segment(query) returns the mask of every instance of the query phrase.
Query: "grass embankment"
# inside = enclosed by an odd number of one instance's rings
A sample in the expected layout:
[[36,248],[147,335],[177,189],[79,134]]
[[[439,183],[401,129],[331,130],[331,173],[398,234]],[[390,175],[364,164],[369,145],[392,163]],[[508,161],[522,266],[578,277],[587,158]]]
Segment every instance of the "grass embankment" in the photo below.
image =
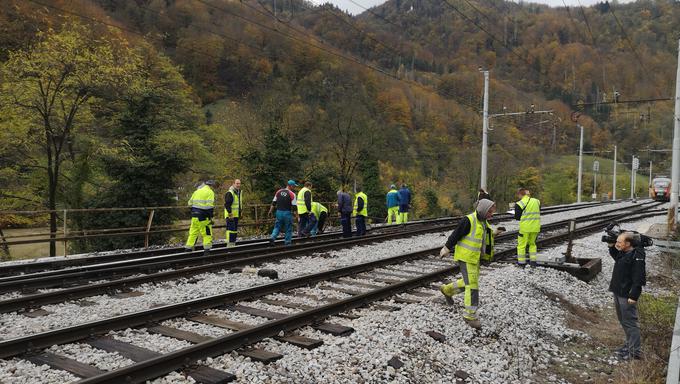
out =
[[[561,349],[562,355],[568,358],[566,362],[553,364],[545,376],[555,375],[574,383],[584,383],[661,384],[665,382],[678,298],[677,294],[659,294],[643,293],[638,305],[642,339],[642,349],[644,360],[614,363],[613,352],[623,344],[625,335],[618,321],[613,307],[595,311],[577,306],[560,297],[561,303],[568,313],[568,323],[571,328],[580,330],[588,334],[590,338],[565,343]],[[677,292],[680,287],[680,261],[671,256],[662,256],[661,261],[663,273],[655,275],[648,274],[647,280],[667,292]]]
[[[589,200],[593,190],[593,165],[594,161],[599,161],[599,170],[597,173],[597,189],[598,195],[612,191],[613,177],[613,159],[593,156],[583,155],[583,173],[582,180],[583,196],[584,200]],[[630,195],[630,179],[631,173],[629,165],[625,165],[620,162],[617,165],[617,198],[628,198]],[[573,170],[576,174],[578,169],[578,155],[567,155],[565,156],[559,156],[547,161],[547,169]],[[648,174],[644,174],[638,173],[636,177],[636,191],[637,197],[646,197],[648,193],[649,178]],[[640,163],[640,166],[645,168],[649,165]]]

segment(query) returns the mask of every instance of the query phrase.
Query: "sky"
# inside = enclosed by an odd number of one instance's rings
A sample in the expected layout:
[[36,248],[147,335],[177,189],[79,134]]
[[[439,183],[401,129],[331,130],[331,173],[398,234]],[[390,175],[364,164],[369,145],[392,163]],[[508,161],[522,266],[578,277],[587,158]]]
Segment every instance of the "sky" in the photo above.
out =
[[[354,15],[361,13],[367,8],[379,5],[385,2],[384,0],[327,0],[343,10],[345,10]],[[546,4],[550,6],[559,6],[563,8],[564,4],[562,0],[528,0],[527,2]],[[593,5],[604,0],[580,0],[580,5],[585,6]],[[579,0],[563,0],[569,6],[579,6]],[[633,0],[619,0],[618,3],[627,3]],[[321,1],[314,1],[314,3],[321,3]]]

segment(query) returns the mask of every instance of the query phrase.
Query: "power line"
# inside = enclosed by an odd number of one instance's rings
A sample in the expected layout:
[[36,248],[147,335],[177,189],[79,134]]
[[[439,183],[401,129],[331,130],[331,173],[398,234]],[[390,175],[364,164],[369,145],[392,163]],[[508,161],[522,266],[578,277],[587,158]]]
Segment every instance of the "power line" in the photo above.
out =
[[502,41],[493,34],[479,24],[457,8],[457,7],[450,3],[446,0],[440,0],[445,4],[451,8],[469,22],[473,24],[482,31],[494,40],[498,42],[504,46],[510,53],[526,63],[529,69],[535,71],[539,76],[539,83],[541,78],[543,75],[540,71],[533,67],[533,64],[525,58],[517,53],[510,47],[506,43]]
[[643,73],[647,73],[647,71],[637,51],[633,45],[626,32],[625,29],[619,20],[614,11],[612,6],[610,4],[609,9],[610,13],[611,13],[619,27],[620,28],[623,35],[630,48],[634,54],[643,71]]
[[657,98],[647,99],[627,100],[623,100],[608,102],[600,102],[582,103],[578,103],[571,106],[576,108],[581,107],[596,105],[617,104],[626,104],[639,103],[652,102],[667,101],[671,101],[675,98]]

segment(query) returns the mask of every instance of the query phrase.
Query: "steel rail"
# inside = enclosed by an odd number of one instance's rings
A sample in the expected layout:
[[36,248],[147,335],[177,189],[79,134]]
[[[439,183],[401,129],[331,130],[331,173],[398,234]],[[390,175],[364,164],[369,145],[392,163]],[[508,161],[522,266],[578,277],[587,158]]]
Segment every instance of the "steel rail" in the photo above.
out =
[[[196,251],[186,252],[183,246],[178,247],[168,247],[153,249],[145,249],[128,252],[114,253],[103,255],[80,257],[71,257],[53,260],[19,263],[7,265],[0,265],[0,278],[18,274],[33,273],[48,270],[55,270],[71,267],[144,258],[176,253],[183,253],[201,255],[203,250],[202,246],[197,246]],[[220,250],[237,251],[268,246],[268,239],[254,239],[240,240],[235,248],[227,248],[225,243],[219,243],[213,244],[213,250]],[[307,243],[330,238],[339,238],[342,234],[341,230],[322,234],[312,238],[301,238],[294,235],[292,243]],[[441,223],[457,220],[461,217],[447,217],[428,220],[415,221],[403,224],[407,227]],[[394,231],[401,230],[401,226],[373,226],[368,232],[378,230],[390,230]],[[281,245],[282,240],[276,242]]]
[[[236,259],[223,262],[192,267],[170,271],[160,272],[148,275],[128,278],[93,284],[86,284],[61,290],[22,296],[17,298],[0,301],[0,313],[5,313],[29,309],[49,304],[53,304],[70,300],[74,300],[94,295],[111,293],[121,289],[126,289],[149,282],[155,282],[168,280],[180,277],[185,277],[207,272],[212,272],[222,269],[272,260],[285,257],[290,254],[280,254],[273,255],[263,255],[245,259]],[[544,229],[548,230],[566,225],[569,220],[544,225]],[[498,241],[514,238],[516,231],[512,231],[497,237]],[[591,216],[584,216],[580,219],[588,220]],[[293,253],[293,257],[300,253]]]
[[[8,282],[38,278],[45,276],[54,276],[79,272],[112,268],[118,263],[121,265],[131,265],[135,263],[141,263],[148,260],[158,261],[176,259],[181,260],[186,257],[191,257],[186,260],[195,260],[199,261],[207,257],[229,253],[239,256],[246,253],[238,253],[248,250],[252,253],[261,250],[271,253],[273,249],[269,246],[268,242],[259,240],[257,243],[253,243],[245,247],[238,247],[238,249],[221,247],[214,250],[211,256],[203,256],[201,251],[169,253],[167,250],[142,251],[149,256],[143,257],[130,257],[129,254],[122,254],[123,258],[119,261],[114,255],[114,261],[91,264],[82,260],[87,258],[72,259],[63,261],[70,264],[79,263],[85,263],[87,264],[66,269],[61,269],[45,270],[28,274],[14,275],[0,277],[0,293],[8,291],[3,289],[3,284]],[[446,223],[459,220],[462,216],[457,217],[450,217],[411,223],[421,225],[435,225],[439,223]],[[559,206],[546,213],[561,212],[567,210],[573,210],[575,206],[563,207]],[[8,269],[30,268],[35,269],[35,263],[27,263],[27,266],[7,266]],[[506,213],[495,217],[492,221],[497,222],[512,217]],[[332,239],[338,242],[346,242],[352,240],[344,239],[338,239],[337,235],[333,235]],[[303,244],[317,243],[318,241],[309,242],[304,239],[298,239]],[[408,233],[405,231],[395,231],[388,232],[395,236],[400,233]],[[175,266],[166,264],[161,266],[161,268],[171,268]],[[48,288],[53,286],[44,285],[46,286],[34,286],[37,288]],[[64,275],[68,278],[76,275]],[[96,275],[90,275],[96,277],[101,277]],[[160,253],[155,256],[154,253]]]
[[[139,326],[149,323],[158,322],[211,308],[232,304],[244,300],[252,300],[270,294],[310,285],[323,281],[368,271],[382,266],[397,264],[435,254],[439,251],[439,247],[424,250],[322,272],[298,277],[218,295],[200,298],[180,303],[168,305],[97,321],[12,339],[0,342],[0,358],[7,358],[30,352],[34,352],[52,345],[72,342],[99,334],[103,334],[110,331]],[[606,220],[577,229],[578,233],[591,231],[596,228],[600,229]],[[539,244],[543,245],[553,241],[567,238],[569,234],[562,234],[546,239],[538,240]],[[495,256],[500,259],[511,257],[517,250],[512,248],[501,252]]]
[[[117,278],[145,272],[154,272],[168,268],[179,269],[195,266],[206,265],[212,265],[223,262],[231,262],[231,264],[223,264],[222,267],[242,265],[310,253],[386,240],[398,237],[412,236],[435,231],[440,227],[433,226],[409,231],[401,231],[379,234],[347,239],[332,239],[320,242],[305,243],[292,247],[269,247],[262,249],[227,252],[218,251],[205,255],[201,254],[195,256],[184,253],[157,256],[143,259],[137,259],[106,263],[61,270],[50,271],[0,278],[0,293],[24,289],[52,288],[72,284],[86,284],[89,280],[111,278]],[[445,232],[449,227],[441,226],[441,230]]]
[[[425,274],[335,302],[315,308],[290,315],[281,319],[270,321],[255,327],[240,331],[191,346],[151,359],[80,381],[84,384],[95,384],[118,383],[124,380],[131,383],[137,383],[158,377],[178,369],[184,368],[208,357],[215,357],[279,334],[321,321],[329,317],[394,295],[441,279],[458,271],[459,267],[455,265]],[[576,230],[580,233],[587,233],[595,227],[600,228],[603,221]],[[555,241],[554,237],[540,241],[541,245]],[[509,249],[506,253],[513,252]],[[563,239],[564,235],[558,236]]]
[[[183,247],[165,247],[165,248],[138,250],[138,251],[83,257],[72,257],[54,260],[21,263],[6,265],[0,265],[0,277],[5,277],[20,274],[33,273],[48,270],[54,270],[101,263],[137,259],[169,254],[185,252]],[[543,214],[550,214],[616,203],[614,202],[588,203],[551,206],[542,209]],[[235,248],[230,248],[231,251],[236,251],[267,246],[267,239],[248,239],[240,241]],[[412,221],[402,225],[407,227],[428,224],[444,223],[459,220],[462,216],[440,218]],[[341,231],[335,231],[317,236],[316,239],[335,238],[341,235]],[[391,230],[396,227],[382,225],[373,227],[368,230]],[[511,214],[500,214],[495,217],[499,220],[512,219]],[[227,249],[224,243],[213,244],[213,249]],[[310,239],[294,237],[292,242],[310,242]],[[200,254],[203,246],[197,246],[193,254]]]
[[459,266],[451,266],[415,278],[392,284],[388,286],[295,314],[254,327],[191,346],[148,360],[120,369],[79,381],[83,384],[106,383],[116,384],[121,382],[138,383],[184,367],[208,357],[218,356],[272,336],[318,322],[326,318],[394,295],[441,279],[459,270]]

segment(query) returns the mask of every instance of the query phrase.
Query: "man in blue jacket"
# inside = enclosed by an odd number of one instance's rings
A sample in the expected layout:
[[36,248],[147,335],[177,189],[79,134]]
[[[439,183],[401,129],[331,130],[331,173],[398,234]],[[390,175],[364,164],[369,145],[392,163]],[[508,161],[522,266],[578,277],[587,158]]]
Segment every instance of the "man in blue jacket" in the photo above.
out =
[[411,200],[411,193],[404,182],[398,192],[399,206],[399,213],[397,221],[397,224],[405,224],[408,220],[408,214],[410,206]]
[[353,207],[350,195],[346,192],[344,187],[340,187],[342,188],[337,192],[338,198],[338,214],[340,218],[341,226],[342,226],[343,238],[351,237],[351,218]]

